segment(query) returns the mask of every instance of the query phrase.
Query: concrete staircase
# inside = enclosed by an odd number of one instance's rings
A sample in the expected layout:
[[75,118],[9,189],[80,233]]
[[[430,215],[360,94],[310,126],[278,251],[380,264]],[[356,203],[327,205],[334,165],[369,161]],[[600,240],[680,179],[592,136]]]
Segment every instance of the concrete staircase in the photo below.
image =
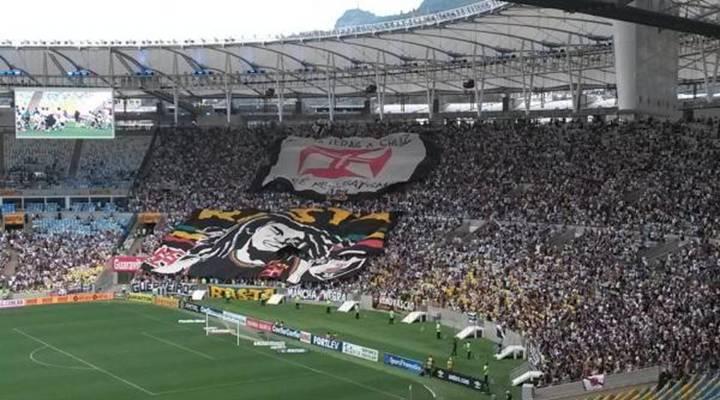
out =
[[462,224],[457,228],[448,234],[445,239],[445,244],[450,245],[454,243],[462,243],[471,241],[474,237],[474,233],[486,224],[486,220],[464,220]]
[[4,176],[5,170],[5,163],[4,154],[5,156],[4,149],[5,136],[4,134],[0,134],[0,177]]
[[668,255],[674,253],[680,249],[683,245],[685,244],[678,239],[672,239],[665,242],[658,242],[644,249],[640,250],[638,254],[642,257],[647,260],[648,263],[652,264],[657,262]]
[[3,276],[12,276],[15,274],[17,267],[19,263],[19,257],[16,251],[11,250],[8,252],[10,255],[10,259],[8,263],[4,266],[1,272]]
[[68,178],[74,178],[76,177],[79,166],[84,140],[76,140],[75,143],[72,157],[70,167],[68,173]]
[[645,189],[634,189],[636,190],[631,190],[624,193],[622,199],[623,197],[623,201],[627,204],[634,204],[638,202],[642,196],[645,191],[643,190]]
[[576,237],[579,232],[575,228],[569,227],[560,232],[556,234],[548,240],[547,244],[549,247],[560,248],[569,243],[575,240]]
[[135,179],[133,183],[133,187],[135,187],[141,179],[146,177],[150,171],[149,172],[149,168],[151,164],[152,156],[154,152],[156,145],[159,140],[159,134],[157,130],[155,130],[152,137],[151,141],[144,156],[140,166],[137,171],[135,175]]

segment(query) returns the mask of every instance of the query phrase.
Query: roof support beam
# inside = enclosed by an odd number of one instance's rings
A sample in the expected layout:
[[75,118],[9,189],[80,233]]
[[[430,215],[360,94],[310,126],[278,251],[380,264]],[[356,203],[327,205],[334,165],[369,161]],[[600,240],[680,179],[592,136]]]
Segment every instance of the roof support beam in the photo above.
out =
[[511,0],[511,2],[530,5],[539,7],[559,9],[564,11],[582,13],[617,20],[682,32],[694,33],[699,35],[716,38],[720,38],[720,25],[676,16],[664,13],[646,10],[635,7],[624,5],[624,1],[616,2],[609,2],[598,0]]

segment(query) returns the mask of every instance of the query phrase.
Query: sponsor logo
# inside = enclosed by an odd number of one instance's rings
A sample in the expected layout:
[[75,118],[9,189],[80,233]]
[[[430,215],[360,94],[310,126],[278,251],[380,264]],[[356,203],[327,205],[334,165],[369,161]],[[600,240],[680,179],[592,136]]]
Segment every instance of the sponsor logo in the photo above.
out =
[[260,347],[283,348],[285,347],[285,342],[277,341],[256,341],[252,344],[256,347]]
[[312,341],[312,334],[308,332],[304,331],[301,331],[300,334],[299,340],[304,343],[310,344]]
[[281,348],[277,350],[279,353],[294,354],[302,354],[307,353],[307,350],[302,348]]
[[362,346],[356,345],[350,343],[344,342],[342,346],[342,352],[349,355],[359,358],[375,362],[379,361],[379,353],[377,350],[368,348]]
[[146,303],[153,303],[154,299],[152,295],[137,293],[132,293],[128,294],[128,301]]
[[423,373],[423,366],[421,362],[416,360],[406,358],[392,354],[386,353],[385,352],[383,360],[385,364],[398,368],[403,369],[419,374]]
[[139,271],[141,267],[144,259],[143,257],[123,256],[117,256],[112,259],[112,267],[115,272],[134,272]]
[[14,308],[21,307],[25,306],[25,300],[21,299],[15,299],[13,300],[0,300],[0,309],[9,308]]
[[415,311],[415,305],[413,302],[405,301],[387,296],[378,296],[373,298],[373,308],[383,310],[391,310],[391,309],[403,311]]
[[24,225],[24,220],[25,214],[23,213],[7,213],[3,215],[3,221],[4,225],[17,226]]
[[200,312],[204,314],[207,314],[211,316],[219,318],[223,318],[223,312],[222,310],[211,307],[204,306],[200,306]]
[[299,340],[301,337],[301,332],[297,330],[290,328],[273,325],[272,330],[273,333],[278,335],[287,337]]
[[260,331],[268,332],[272,332],[273,326],[274,325],[270,322],[264,321],[251,318],[247,318],[246,321],[246,326],[249,328],[254,329]]
[[174,298],[166,297],[162,296],[158,296],[154,298],[154,304],[165,307],[172,308],[178,308],[179,304],[179,300]]
[[240,288],[209,286],[210,297],[215,298],[225,298],[227,295],[230,299],[243,300],[250,300],[257,301],[261,298],[267,299],[277,292],[274,289]]
[[320,336],[312,335],[312,344],[317,346],[336,351],[342,351],[342,347],[343,343],[340,341],[335,340]]
[[246,324],[246,318],[245,316],[226,311],[223,311],[223,315],[226,319],[239,322],[241,325],[245,326]]
[[477,378],[466,375],[453,372],[441,368],[437,368],[433,371],[433,375],[437,378],[452,383],[467,387],[478,391],[483,389],[483,384],[481,380]]
[[28,306],[37,305],[67,304],[70,303],[81,303],[112,300],[114,299],[114,293],[83,293],[64,296],[54,296],[30,299],[24,299],[24,305]]
[[180,305],[182,309],[197,313],[201,313],[201,309],[199,305],[192,303],[188,302],[184,302]]

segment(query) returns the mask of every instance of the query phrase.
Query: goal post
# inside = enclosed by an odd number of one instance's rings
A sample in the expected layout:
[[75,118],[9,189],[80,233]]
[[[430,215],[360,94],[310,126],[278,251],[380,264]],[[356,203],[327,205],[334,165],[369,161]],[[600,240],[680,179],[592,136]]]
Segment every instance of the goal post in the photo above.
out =
[[209,312],[205,312],[205,330],[206,336],[215,335],[231,335],[236,337],[236,345],[240,347],[241,329],[240,321],[233,319],[225,318],[219,315],[212,314]]

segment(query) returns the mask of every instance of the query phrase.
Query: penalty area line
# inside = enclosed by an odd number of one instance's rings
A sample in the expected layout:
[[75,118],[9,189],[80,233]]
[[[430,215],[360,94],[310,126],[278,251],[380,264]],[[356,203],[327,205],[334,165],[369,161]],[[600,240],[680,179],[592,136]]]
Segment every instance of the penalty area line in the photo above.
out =
[[25,332],[17,328],[12,330],[23,336],[47,347],[71,358],[101,373],[127,385],[148,395],[152,396],[156,396],[157,394],[112,373],[100,367],[70,353],[48,343]]
[[425,384],[422,384],[422,386],[426,388],[431,394],[434,399],[437,399],[437,395],[436,394],[430,387]]

